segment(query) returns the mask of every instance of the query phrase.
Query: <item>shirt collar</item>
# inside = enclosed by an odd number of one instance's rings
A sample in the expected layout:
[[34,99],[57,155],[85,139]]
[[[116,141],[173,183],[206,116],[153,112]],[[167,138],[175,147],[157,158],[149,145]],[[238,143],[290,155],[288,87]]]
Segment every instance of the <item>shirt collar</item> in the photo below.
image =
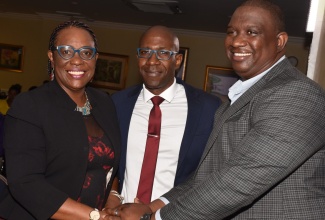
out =
[[[174,80],[173,84],[159,95],[160,97],[164,98],[167,102],[171,102],[174,97],[175,97],[177,90],[178,86],[177,88],[176,78],[174,78]],[[143,99],[146,103],[147,102],[155,95],[152,93],[147,89],[146,88],[144,84],[143,85]]]
[[243,81],[240,79],[233,85],[229,88],[229,91],[228,96],[231,101],[231,104],[236,100],[238,99],[238,94],[239,96],[245,92],[251,87],[265,75],[276,65],[282,61],[284,58],[285,60],[285,56],[282,56],[276,63],[269,68],[263,72],[254,77],[247,80]]

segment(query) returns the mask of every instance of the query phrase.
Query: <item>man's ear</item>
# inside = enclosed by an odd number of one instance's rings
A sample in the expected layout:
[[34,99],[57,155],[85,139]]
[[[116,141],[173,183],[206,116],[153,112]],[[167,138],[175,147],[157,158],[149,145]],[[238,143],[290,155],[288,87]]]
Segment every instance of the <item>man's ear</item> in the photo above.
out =
[[285,32],[280,32],[277,36],[277,48],[278,52],[282,51],[284,48],[288,40],[288,34]]
[[176,54],[175,58],[176,60],[176,68],[177,70],[180,66],[182,62],[183,58],[183,54]]

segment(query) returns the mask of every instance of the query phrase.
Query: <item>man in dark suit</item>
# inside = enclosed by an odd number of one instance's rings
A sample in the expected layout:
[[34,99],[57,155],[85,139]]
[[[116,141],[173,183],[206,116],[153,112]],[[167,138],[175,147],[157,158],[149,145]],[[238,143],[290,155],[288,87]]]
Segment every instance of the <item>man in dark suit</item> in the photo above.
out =
[[125,205],[109,212],[125,219],[151,219],[176,220],[203,219],[270,219],[325,219],[325,190],[324,186],[325,172],[325,91],[318,85],[292,66],[285,56],[285,47],[288,37],[286,32],[282,13],[279,7],[266,0],[248,0],[235,10],[228,25],[225,43],[226,53],[234,70],[242,78],[229,89],[229,102],[225,102],[216,112],[214,127],[196,171],[188,181],[174,188],[147,206],[141,204]]
[[112,97],[117,109],[122,138],[122,151],[119,172],[121,192],[126,202],[133,202],[136,197],[140,175],[141,168],[145,150],[149,115],[152,106],[151,97],[159,95],[166,100],[160,106],[162,114],[161,134],[158,157],[154,179],[154,184],[151,198],[155,199],[165,193],[173,187],[184,181],[196,168],[202,154],[212,128],[214,115],[221,102],[217,97],[208,94],[185,83],[181,80],[175,77],[175,70],[179,68],[182,60],[182,54],[175,53],[179,50],[179,41],[175,34],[168,28],[161,26],[153,26],[144,33],[140,40],[140,47],[137,55],[140,74],[143,80],[143,84],[137,85],[122,91],[114,94]]

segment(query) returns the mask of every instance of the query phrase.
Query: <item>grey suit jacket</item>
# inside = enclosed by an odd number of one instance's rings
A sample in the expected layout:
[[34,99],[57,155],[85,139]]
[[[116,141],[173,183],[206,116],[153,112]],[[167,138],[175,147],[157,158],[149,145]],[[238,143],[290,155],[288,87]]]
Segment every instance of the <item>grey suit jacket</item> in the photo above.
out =
[[172,202],[161,209],[162,220],[173,219],[183,220],[194,219],[303,219],[324,219],[325,212],[325,93],[323,89],[296,69],[285,59],[274,67],[260,80],[248,90],[234,104],[225,103],[217,110],[213,129],[195,175],[185,183],[173,189],[163,196]]

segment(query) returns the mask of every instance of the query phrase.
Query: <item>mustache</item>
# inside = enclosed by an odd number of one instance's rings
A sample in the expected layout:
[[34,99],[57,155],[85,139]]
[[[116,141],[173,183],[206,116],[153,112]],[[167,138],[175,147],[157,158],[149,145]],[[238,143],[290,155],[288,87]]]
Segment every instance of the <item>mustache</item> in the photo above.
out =
[[155,67],[147,67],[142,69],[146,72],[152,73],[159,72],[163,71],[159,68]]

